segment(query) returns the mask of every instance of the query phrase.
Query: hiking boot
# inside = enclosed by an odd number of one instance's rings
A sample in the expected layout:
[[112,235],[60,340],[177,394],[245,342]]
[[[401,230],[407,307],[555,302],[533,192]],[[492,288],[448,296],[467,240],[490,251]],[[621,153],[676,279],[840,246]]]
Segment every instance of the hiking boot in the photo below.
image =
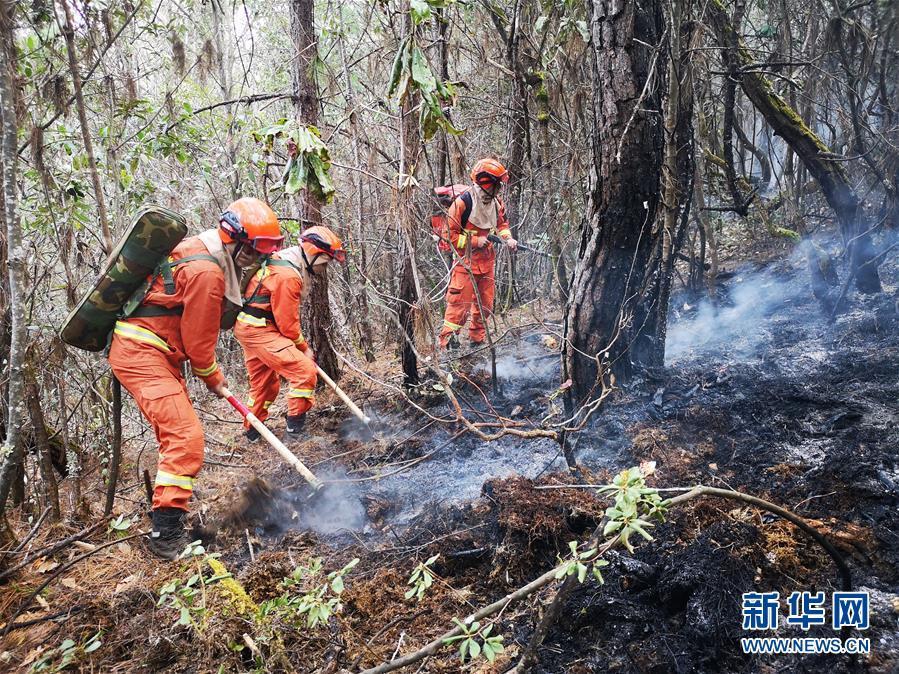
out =
[[299,415],[288,415],[286,418],[286,425],[287,433],[292,436],[298,436],[302,431],[304,427],[306,418],[306,414],[301,414]]
[[181,509],[165,507],[152,510],[151,515],[153,527],[147,542],[149,550],[162,559],[171,560],[177,559],[188,543],[184,528],[187,512]]
[[456,351],[460,349],[460,343],[458,338],[455,334],[451,334],[448,339],[446,347],[447,351]]
[[255,442],[261,438],[261,434],[256,428],[252,426],[245,430],[245,435],[246,439],[250,442]]

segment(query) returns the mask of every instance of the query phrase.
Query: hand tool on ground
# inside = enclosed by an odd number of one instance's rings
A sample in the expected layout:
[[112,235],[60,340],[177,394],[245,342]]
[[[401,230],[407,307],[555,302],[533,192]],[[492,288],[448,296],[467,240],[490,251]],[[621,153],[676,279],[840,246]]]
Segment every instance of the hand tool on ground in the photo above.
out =
[[325,484],[313,474],[242,402],[241,402],[226,388],[224,392],[226,399],[290,465],[294,467],[317,493]]
[[[519,243],[516,249],[521,251],[535,254],[550,258],[554,257],[550,253],[532,248],[528,246]],[[486,237],[491,242],[504,245],[505,241],[500,237],[496,235],[491,234]]]
[[327,374],[323,371],[321,367],[316,364],[317,371],[319,376],[327,385],[331,387],[338,396],[356,417],[371,431],[371,418],[367,416]]

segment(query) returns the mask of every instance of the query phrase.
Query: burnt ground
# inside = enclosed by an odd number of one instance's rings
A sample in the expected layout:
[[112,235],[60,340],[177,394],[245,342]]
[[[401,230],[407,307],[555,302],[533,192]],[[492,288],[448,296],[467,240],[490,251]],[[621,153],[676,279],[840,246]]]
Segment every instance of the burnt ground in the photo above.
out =
[[[610,552],[605,586],[589,580],[573,593],[541,650],[541,672],[893,672],[899,665],[896,595],[899,591],[899,529],[895,515],[899,490],[899,404],[899,318],[893,296],[899,283],[899,264],[882,267],[887,293],[874,298],[851,297],[847,311],[830,324],[810,295],[801,264],[787,260],[740,270],[723,280],[715,306],[674,298],[667,369],[618,393],[574,444],[582,470],[576,481],[605,483],[621,468],[655,460],[654,486],[675,488],[699,483],[745,491],[791,509],[828,534],[851,566],[855,586],[872,592],[871,656],[854,659],[844,656],[743,656],[739,648],[742,592],[840,589],[833,561],[787,522],[736,502],[698,499],[679,508],[633,554]],[[293,449],[325,477],[344,480],[311,506],[295,476],[262,447],[233,444],[227,460],[246,468],[207,467],[196,510],[206,529],[219,533],[210,544],[256,604],[278,596],[294,568],[320,556],[328,572],[359,556],[361,563],[347,576],[341,615],[315,631],[214,601],[196,629],[172,626],[176,613],[156,605],[161,585],[190,571],[184,564],[160,565],[148,560],[137,543],[78,566],[43,592],[44,602],[18,619],[36,619],[69,606],[68,615],[11,633],[0,645],[4,663],[23,672],[67,637],[81,643],[99,630],[104,645],[79,660],[81,668],[108,671],[282,671],[315,672],[358,671],[419,647],[451,627],[451,620],[497,599],[554,566],[570,540],[585,540],[601,519],[606,503],[584,490],[535,490],[535,483],[560,484],[572,481],[553,441],[506,438],[486,445],[466,434],[447,444],[455,429],[429,420],[380,394],[368,400],[385,439],[370,442],[323,400],[310,427],[313,437]],[[506,337],[498,363],[502,395],[491,394],[485,358],[472,357],[454,365],[464,405],[473,417],[487,412],[482,390],[502,416],[535,422],[557,409],[558,366],[550,331],[524,327]],[[529,638],[541,607],[552,596],[544,592],[504,611],[494,631],[505,636],[506,651],[494,667],[462,665],[449,648],[425,662],[422,672],[506,671]],[[414,564],[438,553],[437,581],[419,604],[402,598]],[[4,613],[44,578],[35,571],[12,582],[0,605]],[[425,386],[418,402],[436,416],[448,414],[439,393]],[[255,474],[266,479],[234,500],[234,487]],[[834,636],[830,626],[810,629],[808,636]],[[362,398],[370,390],[360,381],[351,393]],[[782,626],[777,636],[798,634]]]

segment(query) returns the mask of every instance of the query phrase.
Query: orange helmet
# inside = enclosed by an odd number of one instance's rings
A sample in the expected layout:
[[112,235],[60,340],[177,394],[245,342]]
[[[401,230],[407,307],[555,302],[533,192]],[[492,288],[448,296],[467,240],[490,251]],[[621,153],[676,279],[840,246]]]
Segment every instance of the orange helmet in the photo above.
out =
[[346,261],[346,253],[341,240],[332,230],[323,226],[313,226],[303,231],[300,236],[301,244],[306,256],[312,260],[310,264],[320,255],[324,254],[342,263]]
[[284,237],[281,233],[279,223],[276,215],[270,207],[259,199],[248,197],[244,197],[230,204],[225,212],[221,213],[219,225],[219,233],[221,240],[225,243],[247,243],[260,254],[269,254],[278,250],[283,242]]
[[498,160],[490,158],[484,158],[476,163],[471,172],[471,179],[483,188],[490,188],[496,186],[499,182],[506,183],[509,179],[509,175],[507,170]]

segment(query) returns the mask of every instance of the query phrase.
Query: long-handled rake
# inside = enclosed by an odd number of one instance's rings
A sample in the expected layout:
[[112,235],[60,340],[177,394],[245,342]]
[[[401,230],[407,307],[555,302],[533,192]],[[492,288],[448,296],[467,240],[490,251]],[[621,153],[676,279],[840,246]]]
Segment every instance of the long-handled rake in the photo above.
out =
[[323,487],[324,483],[311,472],[269,429],[240,401],[226,388],[224,392],[227,400],[260,434],[281,456],[284,460],[297,470],[307,483],[317,492]]

